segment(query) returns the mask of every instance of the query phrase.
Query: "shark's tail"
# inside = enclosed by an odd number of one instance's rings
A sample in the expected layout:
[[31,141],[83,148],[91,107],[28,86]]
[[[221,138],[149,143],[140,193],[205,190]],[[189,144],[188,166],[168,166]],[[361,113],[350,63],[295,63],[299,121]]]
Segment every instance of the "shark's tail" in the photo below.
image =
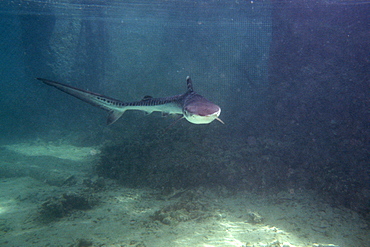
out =
[[107,120],[107,124],[111,124],[118,120],[122,116],[126,109],[127,104],[121,101],[99,94],[87,91],[77,88],[61,83],[41,78],[35,78],[46,84],[54,87],[81,100],[88,103],[92,105],[103,109],[109,112],[109,115]]

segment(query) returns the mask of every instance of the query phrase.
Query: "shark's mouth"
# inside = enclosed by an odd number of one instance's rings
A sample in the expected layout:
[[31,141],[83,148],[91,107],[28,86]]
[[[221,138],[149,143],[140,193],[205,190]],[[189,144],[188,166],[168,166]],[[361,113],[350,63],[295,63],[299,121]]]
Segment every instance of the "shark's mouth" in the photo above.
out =
[[198,112],[191,112],[185,109],[184,112],[184,116],[187,120],[188,121],[194,124],[208,124],[215,120],[217,120],[222,123],[224,124],[224,122],[219,118],[218,118],[221,112],[221,109],[216,105],[214,105],[211,107],[216,106],[218,110],[210,114],[205,114],[204,111]]

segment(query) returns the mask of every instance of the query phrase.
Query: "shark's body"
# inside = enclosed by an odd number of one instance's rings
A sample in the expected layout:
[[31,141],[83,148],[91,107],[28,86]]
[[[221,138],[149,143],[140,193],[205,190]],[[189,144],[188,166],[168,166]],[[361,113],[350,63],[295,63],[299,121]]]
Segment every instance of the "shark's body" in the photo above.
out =
[[207,124],[216,119],[223,123],[218,117],[221,111],[220,107],[214,104],[195,92],[194,92],[191,79],[187,76],[187,92],[183,94],[169,97],[159,98],[153,98],[149,96],[144,97],[141,101],[127,103],[102,95],[80,89],[64,84],[46,79],[36,78],[46,84],[54,87],[81,100],[110,112],[106,123],[111,124],[118,120],[126,110],[137,110],[151,113],[156,111],[166,114],[180,114],[190,122],[196,124]]

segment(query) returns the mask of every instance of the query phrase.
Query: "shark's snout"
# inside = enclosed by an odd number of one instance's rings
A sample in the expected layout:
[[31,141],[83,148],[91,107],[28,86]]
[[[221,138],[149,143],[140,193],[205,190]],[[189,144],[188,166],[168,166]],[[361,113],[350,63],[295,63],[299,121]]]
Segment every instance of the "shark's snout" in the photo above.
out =
[[206,124],[210,123],[216,119],[217,119],[221,112],[221,108],[218,106],[210,102],[197,102],[199,103],[190,104],[185,107],[184,111],[184,115],[186,119],[190,122],[194,124]]

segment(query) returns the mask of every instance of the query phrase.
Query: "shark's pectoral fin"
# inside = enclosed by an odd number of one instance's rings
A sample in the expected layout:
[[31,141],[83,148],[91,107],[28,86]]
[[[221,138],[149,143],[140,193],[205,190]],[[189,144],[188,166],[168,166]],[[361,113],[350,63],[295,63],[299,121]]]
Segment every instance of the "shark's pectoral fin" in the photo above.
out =
[[170,123],[172,124],[168,126],[163,133],[164,134],[177,123],[181,120],[181,119],[186,118],[182,115],[176,119],[173,123]]
[[108,116],[107,123],[109,125],[114,123],[115,122],[123,115],[124,111],[120,112],[122,111],[117,111],[111,110],[113,111],[110,111]]
[[216,120],[223,124],[225,124],[221,119],[217,117],[216,119],[215,117]]

